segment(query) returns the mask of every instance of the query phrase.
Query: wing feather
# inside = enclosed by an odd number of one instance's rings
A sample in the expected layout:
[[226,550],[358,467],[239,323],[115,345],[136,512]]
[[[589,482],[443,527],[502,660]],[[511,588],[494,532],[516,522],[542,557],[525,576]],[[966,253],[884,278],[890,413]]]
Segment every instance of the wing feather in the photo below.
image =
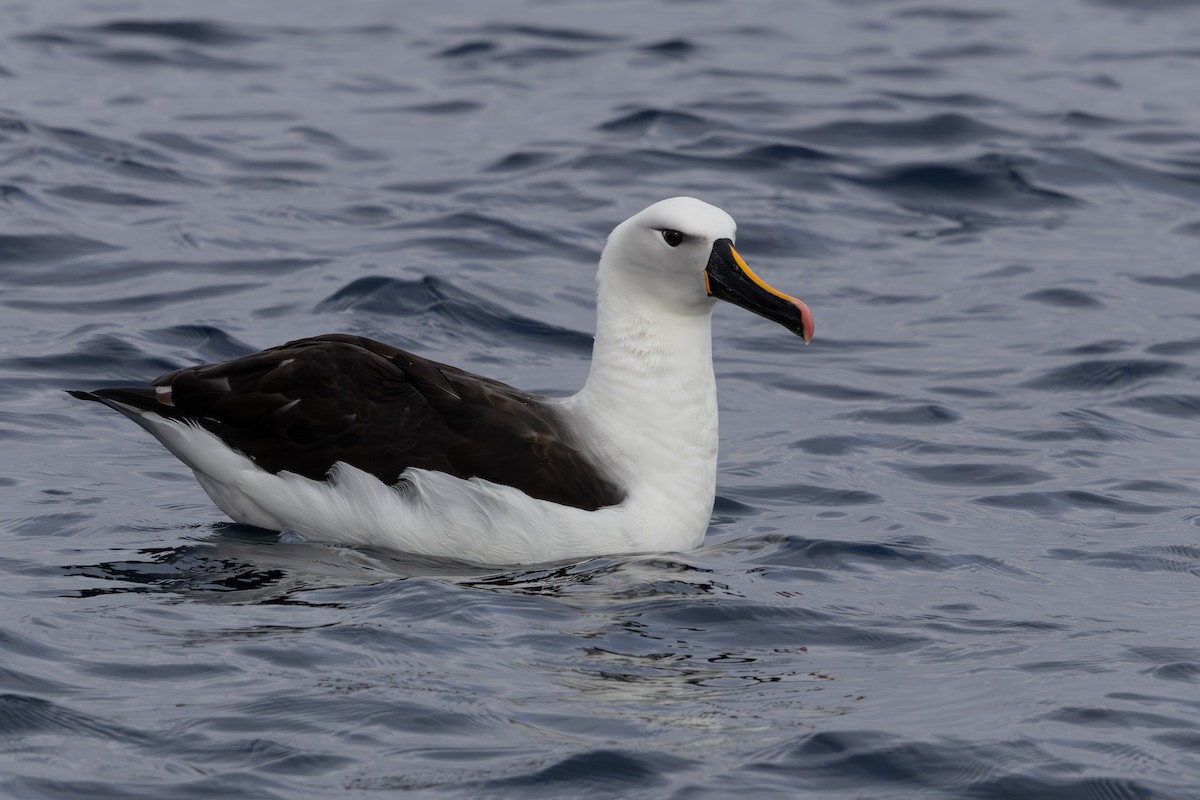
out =
[[621,502],[624,494],[572,437],[559,412],[541,397],[362,337],[338,334],[300,340],[231,361],[176,370],[153,381],[160,394],[139,390],[103,390],[98,393],[164,416],[186,419],[210,431],[272,473],[288,471],[321,481],[338,461],[348,463],[392,485],[409,466],[439,471],[463,478],[478,477],[517,488],[535,498],[590,510]]

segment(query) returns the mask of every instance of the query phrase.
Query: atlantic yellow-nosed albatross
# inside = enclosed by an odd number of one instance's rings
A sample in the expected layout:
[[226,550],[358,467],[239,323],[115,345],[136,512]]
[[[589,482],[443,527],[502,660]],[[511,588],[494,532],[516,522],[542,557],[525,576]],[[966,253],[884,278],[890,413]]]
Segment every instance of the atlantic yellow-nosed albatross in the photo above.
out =
[[604,554],[683,550],[698,545],[706,531],[714,500],[718,438],[716,392],[711,354],[711,315],[717,299],[727,300],[782,324],[809,342],[815,325],[806,304],[765,284],[733,248],[736,225],[725,211],[690,197],[662,200],[618,225],[609,236],[599,262],[596,335],[590,372],[583,388],[570,398],[544,398],[365,338],[336,334],[304,339],[226,362],[178,369],[153,381],[152,388],[124,388],[70,393],[78,398],[100,402],[132,418],[188,466],[216,505],[238,522],[332,543],[366,544],[491,564],[531,563]]

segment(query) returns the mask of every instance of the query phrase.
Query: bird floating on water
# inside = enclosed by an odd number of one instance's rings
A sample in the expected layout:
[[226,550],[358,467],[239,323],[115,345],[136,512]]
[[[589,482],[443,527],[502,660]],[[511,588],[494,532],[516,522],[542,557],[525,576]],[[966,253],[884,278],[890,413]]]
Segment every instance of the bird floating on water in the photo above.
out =
[[734,250],[736,224],[726,212],[694,198],[678,197],[656,203],[618,225],[608,238],[598,269],[597,326],[590,372],[582,390],[565,398],[545,398],[363,337],[339,334],[302,339],[228,362],[182,368],[153,380],[152,387],[70,392],[77,398],[101,402],[136,421],[188,466],[214,503],[238,522],[331,543],[362,544],[489,564],[523,564],[619,553],[685,550],[697,546],[706,533],[714,501],[718,439],[716,391],[711,350],[711,313],[720,298],[782,324],[809,343],[815,327],[806,304],[767,285]]

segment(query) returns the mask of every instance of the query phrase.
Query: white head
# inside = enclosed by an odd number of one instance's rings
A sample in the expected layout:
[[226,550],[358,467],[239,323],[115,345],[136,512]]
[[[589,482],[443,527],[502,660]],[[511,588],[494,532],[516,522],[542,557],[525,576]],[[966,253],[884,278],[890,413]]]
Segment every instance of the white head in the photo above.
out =
[[650,301],[658,309],[680,314],[708,314],[718,299],[725,299],[782,324],[809,341],[813,331],[812,314],[802,302],[772,288],[756,276],[733,247],[737,223],[721,209],[691,197],[677,197],[657,202],[618,225],[610,235],[600,261],[599,279],[602,292],[614,290],[627,303]]
[[692,197],[675,197],[655,203],[617,226],[610,235],[601,258],[599,278],[602,284],[617,282],[634,290],[642,297],[652,298],[668,309],[680,313],[710,311],[715,303],[706,292],[705,271],[715,242],[723,238],[733,240],[736,235],[736,224],[727,212]]

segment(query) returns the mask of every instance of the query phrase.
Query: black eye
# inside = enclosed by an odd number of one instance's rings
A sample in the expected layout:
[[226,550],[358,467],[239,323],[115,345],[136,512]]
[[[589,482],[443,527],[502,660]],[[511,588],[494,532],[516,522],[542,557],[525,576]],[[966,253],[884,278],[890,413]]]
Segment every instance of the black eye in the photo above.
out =
[[680,231],[669,229],[662,230],[662,235],[667,244],[672,247],[678,246],[683,241],[684,236]]

